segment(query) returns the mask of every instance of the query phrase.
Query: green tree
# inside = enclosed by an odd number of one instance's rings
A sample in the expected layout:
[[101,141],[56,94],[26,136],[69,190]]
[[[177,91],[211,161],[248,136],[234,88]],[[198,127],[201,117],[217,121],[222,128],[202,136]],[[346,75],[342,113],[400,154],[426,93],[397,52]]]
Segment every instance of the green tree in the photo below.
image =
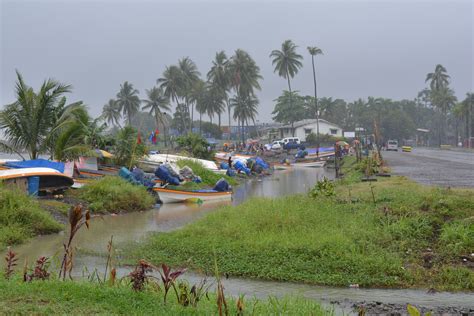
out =
[[[231,125],[231,112],[229,99],[228,94],[229,90],[231,86],[231,80],[228,66],[229,62],[226,55],[224,51],[221,51],[216,53],[214,61],[212,62],[212,66],[210,70],[207,74],[208,81],[209,81],[214,89],[219,92],[225,102],[227,106],[229,129]],[[221,126],[220,121],[221,121],[220,112],[218,113],[219,119],[219,127]],[[230,138],[230,132],[229,135]]]
[[151,90],[146,90],[147,99],[141,101],[144,102],[143,110],[148,110],[150,114],[154,116],[156,123],[156,128],[160,128],[164,133],[164,137],[165,147],[167,144],[167,127],[165,123],[164,114],[165,111],[170,111],[170,105],[169,98],[165,96],[163,89],[154,86]]
[[[174,65],[170,66],[167,66],[164,72],[162,78],[157,79],[157,82],[164,91],[165,96],[167,96],[170,100],[176,104],[176,110],[178,110],[179,104],[179,99],[182,95],[186,85],[184,77],[182,72],[178,66]],[[183,120],[190,115],[180,115],[183,113],[178,113],[178,115],[174,115],[174,118],[178,117]],[[185,125],[187,122],[182,122],[178,125]]]
[[[302,66],[302,61],[303,57],[296,52],[297,47],[291,40],[287,40],[281,44],[281,50],[273,50],[270,55],[270,58],[272,58],[272,65],[274,65],[274,72],[278,73],[279,76],[287,80],[288,84],[288,88],[290,99],[289,98],[290,106],[292,106],[291,93],[292,92],[290,78],[294,77]],[[295,132],[294,125],[294,121],[291,122],[293,137]]]
[[276,102],[274,110],[272,113],[274,115],[272,119],[277,122],[287,124],[304,119],[306,113],[304,105],[304,98],[299,95],[297,91],[290,92],[285,90],[282,95],[278,97],[275,101]]
[[186,107],[189,113],[189,107],[191,104],[191,115],[190,130],[192,130],[192,121],[194,117],[194,104],[191,97],[192,89],[194,85],[200,78],[200,73],[195,63],[188,57],[183,57],[178,63],[179,68],[182,74],[183,81],[182,94]]
[[446,68],[440,64],[439,64],[435,66],[435,71],[431,73],[428,73],[426,77],[425,82],[430,82],[430,87],[432,91],[436,91],[440,90],[444,87],[447,87],[449,83],[449,79],[450,77],[447,73]]
[[120,86],[120,90],[117,94],[117,102],[118,106],[123,113],[126,118],[127,116],[128,125],[131,125],[132,117],[139,111],[140,107],[140,99],[138,95],[139,91],[136,89],[134,89],[132,84],[126,81]]
[[262,90],[259,81],[264,78],[260,74],[260,69],[252,58],[248,53],[241,49],[237,49],[234,54],[231,58],[228,64],[229,77],[231,82],[231,86],[239,97],[245,98],[246,97],[251,96],[255,97],[255,90]]
[[101,117],[108,123],[113,125],[111,126],[117,126],[121,127],[120,125],[120,121],[122,117],[120,109],[120,107],[115,99],[110,99],[107,104],[104,105],[103,108]]
[[26,151],[29,155],[30,159],[37,159],[38,155],[45,152],[47,145],[46,140],[49,134],[54,127],[58,112],[63,108],[66,101],[63,95],[71,91],[71,86],[63,84],[51,79],[45,80],[37,93],[25,83],[21,74],[17,70],[16,97],[16,102],[6,106],[4,110],[0,111],[0,130],[3,131],[6,141],[0,141],[0,149],[9,152],[15,152],[23,158],[22,153]]
[[230,100],[234,112],[233,117],[239,124],[241,128],[241,134],[242,142],[245,142],[245,138],[244,131],[246,125],[247,127],[250,119],[255,125],[255,119],[258,112],[257,110],[258,106],[258,98],[248,95],[247,96],[243,95],[238,95]]
[[447,114],[454,106],[457,100],[454,94],[453,90],[447,87],[442,87],[438,90],[432,91],[431,96],[432,103],[434,104],[441,114],[442,120],[440,123],[438,131],[439,131],[438,138],[438,142],[440,146],[443,141],[447,141],[445,140],[446,135]]

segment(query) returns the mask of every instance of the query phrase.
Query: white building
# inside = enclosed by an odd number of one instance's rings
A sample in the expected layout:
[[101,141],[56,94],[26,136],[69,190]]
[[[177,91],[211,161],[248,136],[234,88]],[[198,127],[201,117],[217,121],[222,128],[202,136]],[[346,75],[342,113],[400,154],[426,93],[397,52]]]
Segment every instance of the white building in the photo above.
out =
[[[317,119],[304,119],[304,120],[296,122],[295,121],[293,125],[295,130],[294,136],[299,137],[301,141],[306,141],[306,136],[312,133],[317,134]],[[319,132],[321,136],[325,134],[337,137],[343,137],[343,131],[341,127],[335,124],[329,122],[323,119],[319,119]],[[290,124],[279,127],[281,138],[289,137],[293,136],[291,124]]]

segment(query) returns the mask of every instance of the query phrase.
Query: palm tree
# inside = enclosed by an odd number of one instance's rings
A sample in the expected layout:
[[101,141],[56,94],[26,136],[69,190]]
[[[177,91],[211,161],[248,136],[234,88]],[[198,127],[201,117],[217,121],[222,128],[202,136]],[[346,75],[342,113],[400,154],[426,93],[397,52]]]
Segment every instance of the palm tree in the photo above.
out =
[[319,154],[319,145],[320,147],[319,138],[319,110],[318,106],[317,89],[317,85],[315,67],[314,57],[318,55],[322,55],[323,53],[321,49],[317,47],[313,46],[315,47],[307,47],[307,49],[312,59],[313,78],[314,86],[314,99],[316,112],[317,126],[317,154]]
[[228,72],[231,86],[235,91],[238,96],[255,96],[255,90],[262,90],[258,81],[264,78],[260,74],[260,69],[255,62],[248,53],[241,49],[237,49],[234,54],[231,58],[228,64]]
[[149,110],[150,114],[152,114],[155,118],[157,127],[161,124],[163,128],[164,135],[165,147],[167,144],[167,134],[166,130],[167,128],[164,121],[164,111],[170,111],[170,107],[169,98],[165,96],[163,89],[158,87],[154,87],[146,92],[148,99],[142,100],[144,103],[143,110]]
[[[302,66],[301,60],[304,58],[296,52],[297,46],[290,40],[286,40],[286,41],[282,43],[281,50],[273,50],[270,55],[270,58],[273,58],[272,63],[275,67],[273,72],[277,72],[280,77],[287,79],[288,83],[288,88],[291,96],[291,85],[290,78],[293,78],[298,72],[298,71]],[[294,127],[294,122],[291,122],[292,127],[292,131],[293,137],[295,132]],[[290,108],[291,106],[291,98],[290,99]]]
[[[216,53],[214,61],[212,62],[212,66],[210,70],[207,74],[208,81],[210,82],[214,89],[218,90],[221,94],[227,106],[228,115],[229,131],[230,131],[231,121],[231,112],[228,94],[228,92],[231,86],[230,83],[231,83],[229,69],[228,65],[229,61],[224,51],[221,51]],[[219,113],[219,127],[221,126],[220,121],[221,123],[220,111]],[[229,133],[229,140],[230,138],[230,132]]]
[[192,132],[192,125],[194,108],[194,104],[190,100],[190,95],[193,86],[195,82],[199,80],[200,74],[196,65],[189,57],[185,57],[178,61],[179,69],[181,70],[184,82],[183,93],[183,95],[188,113],[189,109],[190,102],[192,107],[191,112],[191,120],[190,129]]
[[140,100],[138,96],[139,92],[138,90],[133,88],[133,85],[126,81],[120,86],[120,90],[117,94],[117,103],[120,109],[127,118],[129,127],[131,125],[131,121],[133,116],[139,111],[140,107]]
[[30,159],[36,159],[38,155],[45,151],[47,144],[46,139],[57,120],[57,113],[61,111],[64,106],[65,102],[64,94],[71,91],[71,86],[63,84],[51,79],[45,80],[37,93],[25,83],[21,75],[17,70],[16,96],[17,100],[0,112],[0,130],[3,131],[6,141],[0,141],[0,149],[9,152],[15,152],[23,158],[22,153],[26,151],[29,155]]
[[210,119],[211,124],[213,119],[214,114],[217,114],[219,122],[219,128],[221,125],[221,115],[225,108],[224,101],[225,97],[223,96],[223,92],[219,89],[211,84],[208,84],[206,91],[206,99],[205,97],[206,105],[206,111]]
[[115,126],[116,125],[120,127],[121,127],[120,124],[121,114],[119,106],[116,100],[114,99],[110,99],[107,104],[103,105],[103,110],[101,116],[106,122],[111,124]]
[[447,114],[450,109],[455,105],[457,99],[456,98],[453,90],[447,87],[442,87],[438,90],[432,91],[431,96],[432,103],[437,107],[441,114],[443,120],[440,124],[439,132],[438,137],[439,145],[441,145],[443,140],[441,135],[445,135],[445,127],[447,120]]
[[231,106],[234,110],[233,117],[239,124],[241,127],[241,132],[242,142],[245,142],[244,129],[245,125],[249,126],[247,121],[252,120],[255,125],[255,119],[257,114],[258,100],[256,97],[247,95],[237,95],[236,97],[231,99]]
[[[180,106],[178,98],[182,95],[183,91],[185,88],[185,80],[182,72],[178,66],[173,65],[171,66],[167,66],[163,73],[163,77],[158,79],[157,82],[164,91],[164,95],[172,101],[176,103],[176,107]],[[185,116],[180,115],[179,117],[182,119],[185,119]],[[182,121],[181,124],[185,124]]]
[[470,92],[472,93],[467,93],[466,96],[465,100],[462,102],[465,113],[466,119],[466,135],[468,139],[468,148],[472,148],[471,147],[472,127],[473,123],[472,121],[473,115],[474,93]]
[[430,82],[430,87],[432,91],[439,90],[444,87],[445,87],[449,84],[449,80],[450,76],[445,72],[447,72],[445,68],[441,64],[437,64],[439,65],[436,65],[435,70],[433,73],[428,73],[426,77],[425,82]]

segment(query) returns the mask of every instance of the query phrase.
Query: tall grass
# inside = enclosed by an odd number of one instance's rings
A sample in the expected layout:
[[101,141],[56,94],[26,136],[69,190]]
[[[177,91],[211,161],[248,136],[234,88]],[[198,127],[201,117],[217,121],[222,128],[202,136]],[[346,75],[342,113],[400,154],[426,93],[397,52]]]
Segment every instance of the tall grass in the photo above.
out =
[[144,186],[134,185],[118,177],[105,177],[85,186],[79,190],[78,196],[88,202],[90,209],[97,213],[114,213],[123,212],[142,211],[150,209],[154,205],[155,201],[154,198],[149,194]]
[[[216,295],[211,293],[206,296],[195,306],[190,305],[186,306],[181,305],[175,299],[163,302],[163,291],[150,289],[140,292],[134,291],[128,286],[123,285],[109,286],[99,285],[95,283],[48,281],[26,283],[16,280],[4,280],[0,277],[0,310],[7,314],[33,314],[38,315],[65,314],[144,315],[217,315]],[[300,298],[289,297],[280,299],[260,300],[250,298],[245,301],[245,305],[240,304],[244,315],[329,315],[333,313],[323,308],[316,302]],[[237,300],[228,297],[229,315],[240,315]]]
[[58,232],[63,229],[62,225],[55,221],[49,213],[41,208],[39,204],[34,198],[30,197],[22,192],[6,188],[0,184],[0,246],[16,244],[23,242],[29,238],[39,234],[45,234]]
[[[455,289],[474,289],[474,272],[462,267],[461,255],[469,255],[472,250],[472,218],[474,214],[474,195],[472,190],[443,190],[422,186],[404,178],[395,177],[380,180],[373,186],[374,196],[367,183],[351,183],[336,186],[336,195],[331,197],[319,196],[315,199],[301,194],[277,199],[255,198],[235,207],[227,206],[178,231],[154,234],[141,249],[139,255],[153,261],[165,261],[177,266],[189,262],[190,267],[211,271],[213,266],[213,253],[215,249],[220,270],[231,275],[287,281],[295,281],[342,286],[357,283],[363,286],[422,286]],[[453,277],[461,274],[465,278]]]

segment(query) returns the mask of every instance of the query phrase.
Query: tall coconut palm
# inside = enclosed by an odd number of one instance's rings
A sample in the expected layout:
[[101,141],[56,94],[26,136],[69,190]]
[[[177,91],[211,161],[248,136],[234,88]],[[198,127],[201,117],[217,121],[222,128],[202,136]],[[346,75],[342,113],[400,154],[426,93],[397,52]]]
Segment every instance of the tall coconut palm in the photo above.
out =
[[318,105],[317,88],[316,74],[315,67],[315,59],[314,61],[315,56],[324,54],[320,48],[313,46],[315,47],[307,47],[307,49],[312,59],[313,78],[314,86],[314,99],[316,112],[317,126],[317,152],[319,155],[319,145],[320,147],[319,138],[319,133],[320,135],[319,126],[319,109]]
[[256,97],[247,95],[238,95],[230,100],[234,112],[232,117],[237,121],[241,128],[241,134],[242,142],[245,142],[244,128],[246,124],[248,127],[248,121],[251,120],[255,125],[255,118],[258,113],[257,109],[258,105],[258,100]]
[[440,64],[439,64],[435,66],[435,71],[431,73],[428,73],[426,77],[425,82],[430,82],[430,87],[432,91],[439,90],[444,87],[448,86],[450,77],[447,73],[446,68]]
[[189,57],[185,57],[178,61],[179,69],[181,70],[184,82],[183,85],[184,85],[183,90],[183,95],[186,107],[189,113],[189,107],[191,104],[191,119],[190,130],[192,130],[192,125],[194,110],[194,106],[193,102],[190,102],[190,96],[194,83],[199,80],[200,74],[196,65]]
[[442,87],[438,90],[432,91],[431,95],[431,99],[436,108],[440,111],[442,120],[439,127],[438,140],[440,146],[444,140],[442,136],[445,136],[445,130],[447,119],[447,114],[450,109],[453,108],[457,100],[454,94],[453,90],[447,87]]
[[[302,61],[303,57],[296,52],[297,47],[291,40],[287,40],[281,44],[281,50],[273,50],[270,55],[270,58],[272,58],[272,65],[274,65],[274,72],[278,73],[279,76],[287,80],[288,84],[288,88],[291,96],[291,85],[290,78],[294,77],[302,66]],[[294,122],[291,122],[292,127],[292,131],[293,137],[295,132],[294,127]],[[290,97],[290,107],[292,102]]]
[[3,133],[7,141],[0,141],[0,149],[9,152],[15,152],[23,158],[22,153],[26,151],[29,155],[30,159],[36,159],[47,147],[47,137],[56,123],[57,113],[61,111],[64,106],[65,101],[64,94],[71,91],[71,86],[63,84],[51,79],[45,80],[37,93],[25,83],[21,74],[17,70],[16,97],[16,101],[0,111],[0,129]]
[[104,120],[106,122],[115,126],[116,125],[120,127],[121,113],[120,108],[116,100],[114,99],[110,99],[107,104],[104,105],[103,108],[101,116]]
[[154,117],[156,121],[157,128],[161,124],[164,135],[165,147],[167,144],[167,127],[164,120],[164,111],[170,111],[170,105],[169,98],[165,96],[163,89],[158,87],[154,87],[146,92],[148,99],[142,100],[144,103],[143,110],[148,110]]
[[126,81],[120,86],[120,90],[117,94],[117,103],[120,109],[123,113],[126,118],[127,116],[128,125],[131,126],[131,121],[133,116],[139,111],[140,107],[140,99],[138,95],[139,91],[132,86],[134,85]]
[[[216,53],[214,61],[212,62],[212,66],[210,70],[207,74],[208,81],[210,82],[214,89],[218,90],[222,96],[227,106],[228,116],[229,130],[230,132],[231,121],[231,112],[229,99],[228,94],[231,84],[229,69],[229,61],[224,51],[221,51]],[[220,126],[220,112],[219,115],[219,128]],[[229,134],[229,140],[230,138],[230,133]]]
[[[171,66],[167,66],[164,72],[162,78],[157,79],[157,82],[164,91],[165,96],[169,98],[172,101],[176,103],[176,107],[180,106],[179,105],[179,99],[182,95],[185,88],[185,80],[182,72],[178,66],[174,65]],[[186,117],[183,115],[179,115],[180,119],[184,119]],[[185,123],[181,122],[181,125]]]
[[231,58],[228,65],[228,69],[232,87],[235,91],[238,96],[255,96],[255,90],[261,90],[261,87],[259,81],[264,78],[260,75],[260,69],[250,55],[246,51],[239,49],[237,49],[234,54]]
[[225,97],[223,96],[223,92],[219,89],[211,84],[208,84],[206,91],[206,111],[210,119],[211,124],[215,113],[218,117],[219,122],[219,128],[221,124],[221,115],[225,108],[224,101]]

